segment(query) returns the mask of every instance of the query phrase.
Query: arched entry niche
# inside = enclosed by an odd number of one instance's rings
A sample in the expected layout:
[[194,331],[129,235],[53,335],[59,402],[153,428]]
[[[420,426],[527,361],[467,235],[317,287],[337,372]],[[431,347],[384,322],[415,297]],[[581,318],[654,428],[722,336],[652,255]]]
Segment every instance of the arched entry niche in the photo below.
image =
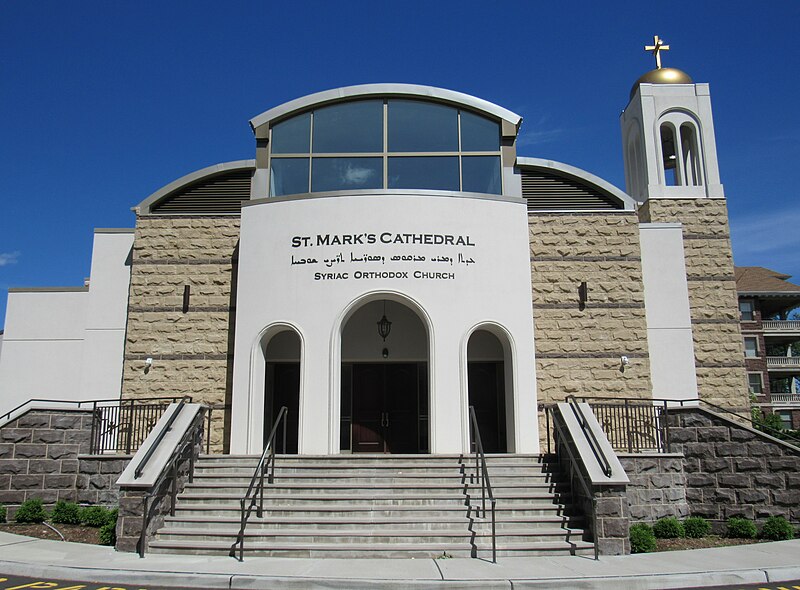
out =
[[299,334],[291,329],[282,329],[265,337],[261,344],[264,355],[264,395],[263,448],[266,442],[281,407],[286,406],[288,410],[286,429],[286,447],[283,448],[282,432],[279,428],[276,440],[276,451],[280,453],[296,454],[298,450],[299,418],[301,378],[301,340]]
[[482,326],[470,335],[467,346],[468,404],[474,407],[485,453],[499,453],[514,452],[514,430],[513,367],[510,342],[504,331],[494,326]]
[[[344,322],[341,332],[341,363],[340,452],[407,453],[429,453],[429,338],[425,323],[416,312],[403,302],[377,296],[357,307]],[[392,324],[385,339],[379,334],[379,324],[384,317]]]

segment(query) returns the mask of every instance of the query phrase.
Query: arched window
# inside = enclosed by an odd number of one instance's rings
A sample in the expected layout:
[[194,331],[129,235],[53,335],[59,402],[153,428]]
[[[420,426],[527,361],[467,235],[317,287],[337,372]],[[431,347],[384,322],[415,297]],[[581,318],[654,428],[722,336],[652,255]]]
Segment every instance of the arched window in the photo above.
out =
[[703,185],[702,158],[696,122],[686,114],[679,112],[671,112],[661,118],[659,125],[660,144],[664,184],[670,186],[699,186]]
[[675,186],[681,184],[676,151],[676,140],[673,125],[666,123],[661,125],[660,129],[661,145],[661,151],[664,174],[664,183],[669,186]]
[[382,189],[427,189],[502,194],[499,121],[450,105],[409,99],[389,98],[358,100],[323,106],[278,122],[272,126],[270,138],[270,196],[332,191]]
[[680,128],[680,135],[682,159],[681,160],[683,172],[683,176],[685,180],[684,184],[691,186],[698,186],[702,184],[701,173],[699,162],[699,154],[697,148],[696,134],[694,126],[688,123],[683,123]]

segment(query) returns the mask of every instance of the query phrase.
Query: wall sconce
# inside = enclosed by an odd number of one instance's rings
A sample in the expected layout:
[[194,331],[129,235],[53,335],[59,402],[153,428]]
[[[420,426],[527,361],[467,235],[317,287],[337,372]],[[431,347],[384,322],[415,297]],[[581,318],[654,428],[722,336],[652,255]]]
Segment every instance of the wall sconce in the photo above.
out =
[[152,357],[148,357],[145,361],[144,373],[147,374],[151,370],[153,363],[153,359]]
[[624,373],[625,369],[630,365],[630,361],[628,357],[624,355],[623,354],[620,358],[620,366],[619,370]]
[[588,298],[588,286],[586,280],[580,283],[578,288],[579,306],[579,310],[583,311],[585,309]]
[[184,288],[183,296],[182,311],[184,314],[188,312],[189,308],[190,300],[190,285],[185,285]]
[[384,347],[382,351],[382,357],[385,359],[389,357],[389,353],[388,348]]

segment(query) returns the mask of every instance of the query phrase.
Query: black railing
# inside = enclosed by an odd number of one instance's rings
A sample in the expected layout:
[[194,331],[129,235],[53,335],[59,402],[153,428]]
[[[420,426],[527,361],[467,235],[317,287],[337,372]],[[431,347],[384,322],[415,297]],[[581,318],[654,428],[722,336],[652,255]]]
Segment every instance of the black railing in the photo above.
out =
[[[471,437],[474,447],[476,477],[481,487],[481,507],[479,511],[476,507],[476,516],[486,519],[486,501],[488,496],[491,507],[491,530],[492,552],[492,563],[496,563],[496,500],[494,496],[487,467],[486,460],[481,438],[474,406],[469,406],[469,410],[471,431]],[[472,510],[471,502],[468,510]]]
[[229,556],[236,558],[238,544],[239,562],[243,561],[245,529],[254,507],[258,518],[263,517],[263,509],[265,477],[270,485],[274,482],[275,460],[275,438],[279,428],[282,424],[282,448],[285,453],[286,447],[287,421],[288,407],[282,406],[272,428],[259,462],[254,472],[246,493],[240,500],[240,529],[236,540],[231,546]]
[[169,417],[163,428],[158,433],[154,440],[137,466],[134,471],[134,479],[139,479],[147,464],[165,436],[171,429],[172,425],[183,409],[183,408],[187,400],[183,399],[177,405],[175,410]]
[[601,447],[599,442],[593,429],[588,426],[586,417],[583,412],[583,410],[573,396],[568,396],[567,400],[584,436],[592,451],[604,475],[610,478],[612,474],[612,469],[610,461]]
[[666,400],[654,400],[622,398],[595,398],[583,397],[580,401],[589,403],[601,427],[615,450],[630,453],[655,452],[660,453],[668,452],[670,435],[669,426],[669,406]]
[[116,400],[99,400],[92,404],[93,417],[90,450],[90,454],[132,454],[136,452],[171,403],[191,402],[191,398],[187,396],[165,397]]
[[614,397],[584,397],[580,400],[589,403],[596,415],[605,433],[615,450],[632,453],[650,452],[665,453],[670,452],[670,410],[675,408],[707,406],[715,412],[732,416],[738,421],[749,422],[752,428],[796,446],[800,446],[800,438],[763,424],[754,424],[752,417],[698,398],[675,400],[660,398],[650,399]]
[[191,403],[191,398],[187,396],[173,396],[119,400],[120,398],[79,401],[37,398],[28,400],[0,416],[0,426],[30,410],[52,411],[67,410],[80,410],[91,411],[92,417],[89,454],[134,454],[170,404],[185,400]]

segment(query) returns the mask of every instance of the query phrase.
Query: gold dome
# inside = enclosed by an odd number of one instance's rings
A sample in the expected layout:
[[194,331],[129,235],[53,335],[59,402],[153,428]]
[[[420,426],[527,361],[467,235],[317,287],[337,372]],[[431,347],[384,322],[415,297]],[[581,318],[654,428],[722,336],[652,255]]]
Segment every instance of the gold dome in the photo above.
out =
[[630,93],[631,99],[641,83],[664,84],[689,84],[694,83],[688,74],[681,70],[676,68],[665,67],[652,70],[641,76],[634,84]]

